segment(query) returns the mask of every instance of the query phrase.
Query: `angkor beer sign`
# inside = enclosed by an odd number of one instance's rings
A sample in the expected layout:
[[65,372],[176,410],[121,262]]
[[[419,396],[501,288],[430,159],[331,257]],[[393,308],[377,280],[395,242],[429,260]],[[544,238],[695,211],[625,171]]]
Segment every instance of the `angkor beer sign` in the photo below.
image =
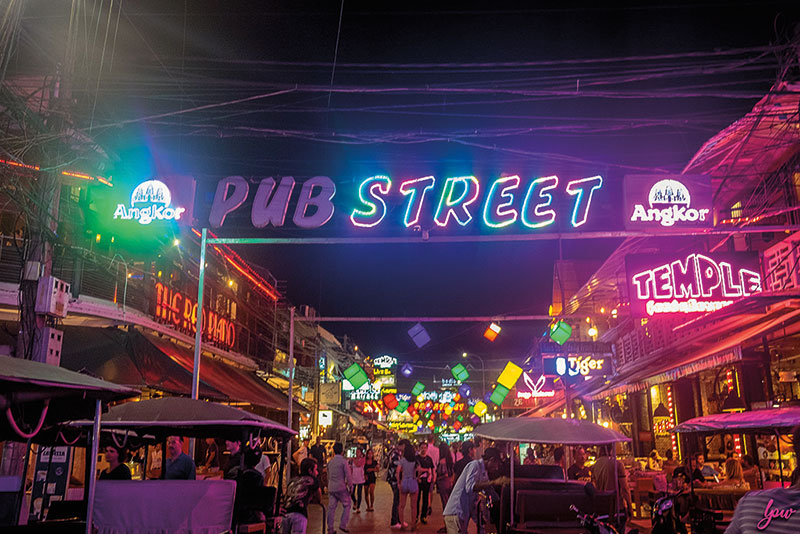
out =
[[167,221],[176,221],[191,224],[195,189],[195,183],[193,178],[185,176],[167,176],[143,181],[132,187],[129,203],[118,203],[113,214],[113,220],[131,220],[143,225],[148,225],[154,222]]
[[[157,281],[155,285],[156,293],[156,305],[155,316],[157,320],[173,326],[177,329],[189,334],[194,334],[196,330],[197,310],[196,300]],[[233,348],[236,336],[235,326],[232,321],[207,308],[203,308],[203,335],[206,340],[211,341],[227,349]]]
[[337,210],[343,211],[352,227],[363,229],[390,226],[387,215],[397,213],[404,228],[466,227],[482,224],[490,228],[516,227],[522,229],[536,230],[550,226],[562,219],[576,229],[586,224],[591,215],[592,200],[603,187],[603,178],[599,175],[565,180],[556,176],[503,176],[482,182],[474,176],[442,177],[427,176],[408,178],[396,181],[388,176],[370,176],[355,184],[348,197],[357,199],[349,205],[335,205],[336,185],[329,177],[317,176],[297,185],[292,176],[262,179],[255,187],[241,176],[229,176],[218,183],[209,218],[211,227],[222,227],[228,215],[236,211],[250,198],[250,221],[255,228],[282,227],[286,224],[290,205],[294,205],[291,221],[297,228],[312,229],[323,227],[332,219]]
[[698,252],[678,255],[631,255],[626,258],[626,265],[631,313],[633,317],[645,317],[672,314],[706,313],[720,309],[743,297],[762,291],[762,282],[757,255],[753,253],[705,253]]
[[624,220],[625,228],[631,230],[664,230],[701,229],[713,226],[711,181],[709,176],[693,175],[626,175],[624,179]]

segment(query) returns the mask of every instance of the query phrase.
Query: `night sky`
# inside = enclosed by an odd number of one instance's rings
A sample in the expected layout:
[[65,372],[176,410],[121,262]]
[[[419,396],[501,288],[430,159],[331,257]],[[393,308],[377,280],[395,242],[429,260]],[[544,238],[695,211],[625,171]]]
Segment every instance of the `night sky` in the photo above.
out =
[[[103,54],[104,14],[96,43],[85,55],[88,70],[76,85],[77,121],[116,155],[115,181],[168,172],[195,175],[202,191],[224,176],[240,174],[249,178],[290,175],[301,181],[316,174],[330,176],[344,192],[366,177],[385,173],[397,178],[474,174],[484,180],[510,172],[525,177],[555,174],[570,178],[602,174],[617,184],[625,173],[679,172],[705,140],[747,112],[775,81],[784,49],[768,47],[786,43],[797,18],[797,2],[672,2],[662,7],[612,2],[588,10],[569,2],[345,2],[339,30],[340,2],[141,1],[125,3]],[[323,315],[433,315],[545,314],[551,300],[553,262],[558,256],[557,242],[316,246],[241,249],[239,253],[285,280],[289,301],[314,307]],[[403,360],[453,362],[465,351],[493,359],[519,358],[545,324],[506,324],[495,345],[481,338],[485,324],[428,325],[434,342],[418,351],[405,333],[412,324],[347,324],[324,325],[339,336],[347,334],[369,354],[391,353]],[[55,60],[68,11],[43,0],[31,3],[25,25],[32,59],[16,64],[17,72],[46,70]],[[603,261],[618,240],[563,242],[563,258]],[[176,112],[279,91],[286,93],[243,103],[181,113]],[[245,226],[226,226],[220,236],[256,235]],[[269,234],[299,237],[303,232],[289,229]],[[331,82],[337,40],[336,69]]]

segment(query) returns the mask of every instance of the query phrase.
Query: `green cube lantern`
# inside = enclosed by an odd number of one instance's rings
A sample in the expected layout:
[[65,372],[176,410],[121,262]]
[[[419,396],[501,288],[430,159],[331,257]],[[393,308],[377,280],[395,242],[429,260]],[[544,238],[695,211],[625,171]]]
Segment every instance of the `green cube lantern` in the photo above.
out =
[[493,403],[499,406],[501,405],[505,398],[508,394],[510,390],[501,384],[497,384],[492,393],[490,399]]
[[420,382],[416,382],[414,386],[411,391],[411,394],[415,397],[419,395],[424,391],[425,391],[425,385]]
[[351,384],[356,391],[369,381],[369,379],[366,373],[358,363],[354,363],[344,371],[344,376]]
[[400,401],[395,409],[398,413],[404,413],[407,409],[409,405],[409,401]]
[[469,374],[465,366],[460,363],[453,367],[451,371],[454,378],[462,382],[465,382],[469,378]]
[[560,345],[563,345],[571,337],[572,331],[572,327],[568,324],[563,321],[558,321],[550,328],[549,337],[554,341]]

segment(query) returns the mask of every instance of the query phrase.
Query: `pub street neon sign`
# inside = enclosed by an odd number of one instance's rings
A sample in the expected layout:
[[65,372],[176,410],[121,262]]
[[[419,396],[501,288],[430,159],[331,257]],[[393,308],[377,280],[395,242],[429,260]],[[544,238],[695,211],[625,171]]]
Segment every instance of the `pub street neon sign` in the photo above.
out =
[[172,193],[166,184],[159,180],[147,180],[137,185],[132,192],[129,207],[122,203],[118,204],[113,216],[114,219],[135,220],[143,225],[147,225],[154,221],[163,221],[180,220],[182,214],[186,211],[186,207],[171,207]]
[[[488,228],[503,228],[518,223],[529,230],[547,227],[556,222],[557,216],[553,193],[560,188],[558,175],[540,177],[524,181],[517,175],[500,177],[491,182],[482,194],[481,182],[474,176],[451,177],[440,180],[437,193],[437,177],[429,176],[404,180],[395,188],[390,177],[380,175],[366,178],[358,185],[358,203],[349,213],[350,223],[357,228],[373,228],[381,225],[390,209],[387,203],[388,198],[399,192],[404,210],[403,224],[406,229],[419,226],[423,211],[433,214],[433,223],[440,228],[455,226],[466,227],[479,217]],[[293,176],[283,176],[278,183],[272,176],[261,180],[252,199],[251,222],[254,227],[263,228],[267,226],[282,227],[285,223],[290,202],[296,185]],[[296,205],[292,220],[297,227],[309,229],[318,228],[329,222],[335,211],[333,200],[337,187],[329,177],[317,176],[304,182],[296,199]],[[248,199],[251,185],[241,176],[229,176],[218,183],[209,218],[211,227],[222,227],[227,215],[235,211]],[[603,177],[599,175],[567,181],[562,190],[572,197],[570,219],[571,226],[578,229],[587,222],[594,193],[603,187]]]
[[672,261],[654,260],[648,255],[629,256],[626,260],[628,269],[629,291],[632,315],[640,317],[674,313],[682,314],[711,312],[732,304],[735,300],[762,291],[762,278],[758,268],[757,258],[754,254],[742,253],[709,254],[695,253]]

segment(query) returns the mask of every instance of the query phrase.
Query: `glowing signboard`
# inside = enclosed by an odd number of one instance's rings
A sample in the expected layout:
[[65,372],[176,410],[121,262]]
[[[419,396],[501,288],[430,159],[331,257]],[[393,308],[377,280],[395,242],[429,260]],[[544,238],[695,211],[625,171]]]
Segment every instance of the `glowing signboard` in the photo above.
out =
[[[344,209],[353,228],[367,229],[386,225],[387,215],[399,206],[404,214],[401,224],[407,229],[417,228],[421,224],[431,227],[467,227],[476,219],[481,220],[487,228],[504,228],[517,223],[523,229],[540,229],[555,224],[560,216],[567,219],[574,229],[583,226],[589,219],[593,197],[603,186],[603,177],[599,175],[563,181],[562,187],[557,176],[521,178],[517,175],[500,177],[483,184],[474,176],[437,178],[433,176],[406,179],[395,185],[389,176],[377,175],[362,180],[355,190],[356,205]],[[251,224],[257,228],[284,226],[291,202],[295,205],[292,221],[297,227],[310,229],[323,227],[332,219],[336,210],[333,200],[336,193],[336,185],[329,177],[318,176],[303,182],[298,195],[293,197],[296,183],[292,176],[283,176],[278,183],[273,177],[260,180],[252,199]],[[211,227],[222,227],[227,216],[240,208],[250,197],[250,183],[241,176],[230,176],[218,182],[209,217]],[[556,194],[565,202],[555,202]]]
[[331,410],[318,410],[318,422],[319,426],[327,427],[332,425],[333,421],[333,414]]
[[624,190],[625,228],[635,230],[707,228],[713,226],[711,181],[709,176],[687,175],[665,175],[626,175],[624,181]]
[[523,373],[523,380],[526,387],[524,388],[517,388],[516,398],[522,399],[554,397],[556,391],[551,388],[546,388],[546,379],[545,375],[540,375],[538,379],[535,381],[530,377],[528,373]]
[[394,366],[398,363],[396,358],[388,355],[384,355],[374,359],[372,363],[374,368],[389,369]]
[[626,257],[626,262],[631,314],[635,317],[643,317],[672,314],[708,313],[732,304],[735,300],[762,291],[762,282],[757,255],[753,253],[715,253],[696,253],[675,257],[644,255],[634,255]]
[[381,397],[381,389],[372,383],[368,383],[356,390],[348,391],[348,396],[350,400],[363,401],[379,400]]
[[172,206],[173,195],[170,189],[163,181],[154,179],[142,182],[133,189],[128,206],[118,203],[113,215],[113,219],[134,220],[143,225],[147,225],[155,221],[178,221],[187,210],[187,206]]
[[[155,316],[157,320],[169,324],[182,331],[193,335],[196,330],[197,308],[196,301],[158,281],[155,285],[156,293],[156,301]],[[204,338],[228,349],[233,348],[236,337],[236,328],[231,320],[222,316],[206,307],[203,311],[203,334]]]
[[598,358],[592,355],[577,355],[558,356],[554,358],[543,358],[543,371],[545,375],[574,377],[581,376],[585,377],[604,376],[611,374],[610,363],[610,358],[602,357]]

